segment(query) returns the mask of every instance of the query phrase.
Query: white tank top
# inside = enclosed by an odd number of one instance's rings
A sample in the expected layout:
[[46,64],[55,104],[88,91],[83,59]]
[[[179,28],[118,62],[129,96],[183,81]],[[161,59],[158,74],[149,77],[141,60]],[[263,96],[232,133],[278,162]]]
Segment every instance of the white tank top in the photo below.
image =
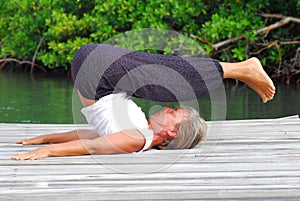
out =
[[81,111],[86,118],[87,122],[94,127],[94,131],[101,136],[103,136],[114,133],[124,130],[132,129],[136,129],[143,134],[144,138],[146,139],[146,143],[141,151],[143,151],[151,145],[154,135],[153,131],[148,128],[148,123],[146,118],[140,107],[139,107],[129,98],[125,92],[115,94],[111,94],[101,98],[95,103],[87,107],[83,107]]

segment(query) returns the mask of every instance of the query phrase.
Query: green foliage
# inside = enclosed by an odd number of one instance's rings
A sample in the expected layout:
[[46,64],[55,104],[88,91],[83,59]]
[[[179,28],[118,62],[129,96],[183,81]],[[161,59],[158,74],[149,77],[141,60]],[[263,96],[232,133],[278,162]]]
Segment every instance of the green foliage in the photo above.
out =
[[1,57],[14,57],[23,60],[31,60],[35,50],[43,35],[45,37],[37,57],[38,61],[49,68],[53,68],[61,66],[68,68],[75,52],[83,45],[89,43],[101,43],[116,35],[133,29],[152,28],[172,29],[186,33],[193,32],[200,28],[196,22],[198,16],[206,13],[205,5],[200,1],[156,0],[141,1],[133,0],[115,0],[111,1],[99,0],[80,0],[74,1],[68,0],[60,1],[56,0],[52,1],[42,0],[26,0],[20,1],[14,0],[12,1],[6,1],[3,7],[5,12],[0,14],[3,19],[2,24],[8,24],[9,30],[4,30],[5,26],[1,26],[0,34],[3,36],[1,42]]
[[[264,1],[256,0],[250,2],[238,1],[229,1],[224,2],[220,5],[218,10],[212,15],[211,20],[204,23],[201,30],[199,30],[198,35],[200,35],[207,40],[213,43],[238,36],[245,35],[246,39],[251,42],[255,41],[258,37],[252,31],[260,28],[264,26],[260,16],[257,15],[258,10],[268,4]],[[231,48],[232,57],[237,59],[242,60],[246,58],[245,46],[247,42],[246,40],[244,43],[240,43],[239,46]],[[223,59],[225,60],[224,54]]]
[[[148,0],[142,1],[134,0],[23,0],[11,0],[2,2],[0,16],[0,58],[14,57],[18,59],[31,61],[39,43],[43,39],[35,61],[49,68],[63,67],[68,69],[75,53],[80,47],[88,43],[102,43],[108,41],[127,48],[142,50],[146,47],[149,49],[153,48],[148,44],[153,44],[165,53],[174,53],[179,44],[189,48],[196,46],[184,37],[179,37],[163,43],[160,42],[169,36],[162,34],[161,36],[146,34],[142,41],[133,31],[147,28],[153,28],[169,30],[173,30],[187,37],[191,34],[199,36],[210,43],[196,42],[212,56],[222,60],[231,61],[243,60],[251,56],[260,56],[263,62],[280,63],[284,59],[293,58],[297,46],[282,46],[278,44],[267,48],[258,55],[253,54],[277,40],[299,38],[299,24],[293,24],[271,32],[267,36],[257,35],[252,32],[278,20],[274,19],[267,21],[258,13],[274,13],[298,17],[300,12],[300,0],[283,1],[279,0],[253,0],[249,1],[233,0],[217,0],[212,2],[205,0]],[[244,36],[241,40],[230,44],[217,51],[213,49],[211,45],[236,36]],[[131,38],[113,37],[132,30]],[[189,52],[180,52],[180,54],[198,54],[199,50],[191,48]],[[285,28],[289,28],[288,33]]]

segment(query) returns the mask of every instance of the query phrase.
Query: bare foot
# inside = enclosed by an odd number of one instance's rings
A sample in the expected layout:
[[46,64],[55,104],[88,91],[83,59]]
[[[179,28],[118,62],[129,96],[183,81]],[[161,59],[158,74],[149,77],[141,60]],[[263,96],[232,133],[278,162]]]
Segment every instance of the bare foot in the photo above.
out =
[[221,62],[224,72],[224,78],[230,78],[239,80],[245,83],[256,92],[257,92],[262,99],[264,103],[273,99],[275,92],[275,87],[272,81],[266,73],[263,68],[260,62],[257,58],[254,57],[242,62],[234,63]]
[[263,68],[260,62],[257,58],[254,57],[240,63],[243,67],[242,76],[241,74],[240,80],[247,84],[247,85],[259,94],[265,104],[268,101],[272,100],[275,94],[275,87],[272,81],[266,73]]
[[37,136],[37,137],[26,139],[20,140],[16,142],[16,144],[31,145],[45,144],[44,143],[44,137],[42,136]]

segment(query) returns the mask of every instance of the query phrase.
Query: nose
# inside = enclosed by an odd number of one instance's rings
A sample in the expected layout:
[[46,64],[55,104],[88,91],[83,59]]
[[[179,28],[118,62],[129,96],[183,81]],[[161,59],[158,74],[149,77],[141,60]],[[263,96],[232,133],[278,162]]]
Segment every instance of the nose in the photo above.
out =
[[169,107],[165,106],[163,108],[165,112],[171,112],[173,109]]

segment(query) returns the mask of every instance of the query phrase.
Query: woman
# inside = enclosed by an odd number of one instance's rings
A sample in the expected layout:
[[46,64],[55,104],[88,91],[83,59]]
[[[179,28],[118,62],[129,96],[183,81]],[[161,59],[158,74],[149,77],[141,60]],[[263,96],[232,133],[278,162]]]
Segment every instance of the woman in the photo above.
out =
[[164,107],[164,109],[146,120],[144,113],[128,96],[133,96],[155,101],[182,101],[200,97],[210,92],[220,85],[225,78],[237,79],[245,83],[260,95],[264,103],[272,99],[275,93],[275,88],[272,81],[266,74],[257,58],[253,58],[237,63],[220,62],[216,60],[191,57],[184,57],[153,54],[128,50],[106,45],[98,45],[94,44],[84,46],[76,53],[72,65],[72,77],[82,103],[84,107],[82,111],[88,122],[95,130],[77,130],[63,133],[42,135],[34,138],[17,141],[16,143],[26,145],[54,143],[23,154],[12,156],[16,160],[37,159],[52,156],[71,156],[91,154],[113,154],[138,152],[148,150],[154,147],[160,149],[174,149],[193,148],[206,136],[206,126],[204,121],[194,109],[189,107],[175,108]]

